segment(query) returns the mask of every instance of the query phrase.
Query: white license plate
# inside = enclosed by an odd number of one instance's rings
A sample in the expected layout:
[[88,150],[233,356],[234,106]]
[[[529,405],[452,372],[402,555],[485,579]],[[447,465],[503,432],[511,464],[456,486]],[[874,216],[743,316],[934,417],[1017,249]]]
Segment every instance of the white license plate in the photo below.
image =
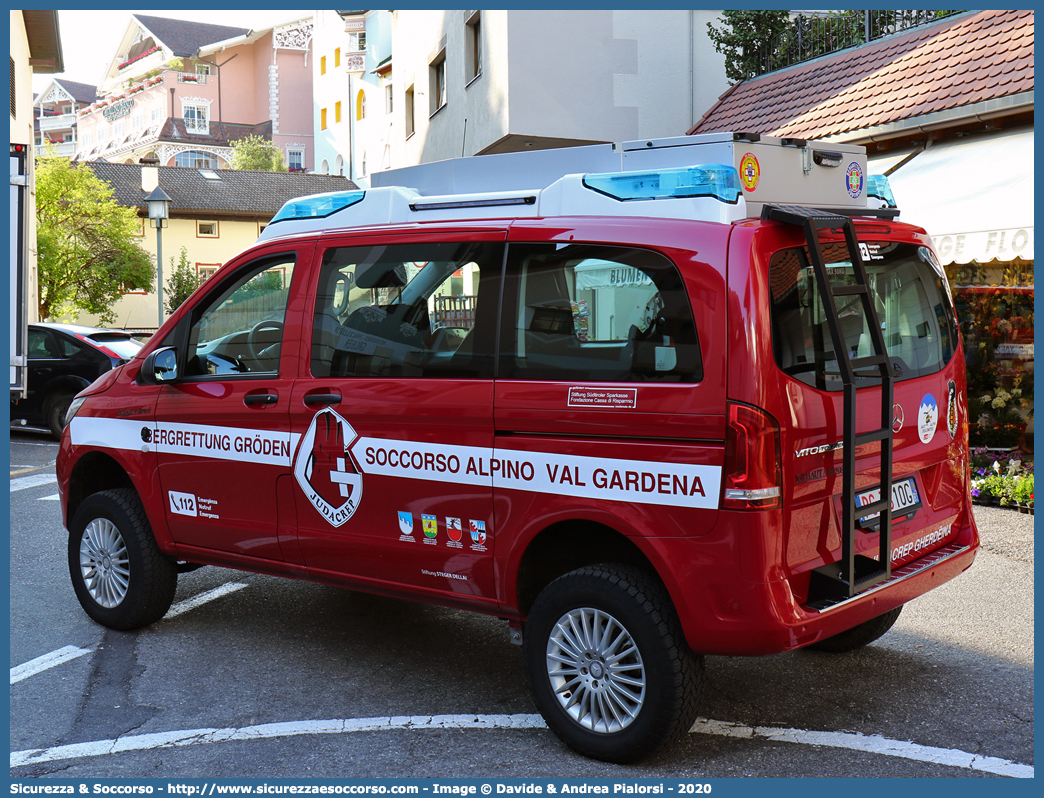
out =
[[[909,478],[893,483],[892,488],[892,494],[891,507],[893,518],[904,510],[920,506],[921,502],[914,478]],[[881,496],[881,488],[876,488],[857,494],[856,501],[857,507],[865,506],[879,501]],[[876,513],[859,518],[860,523],[874,522],[881,513]]]

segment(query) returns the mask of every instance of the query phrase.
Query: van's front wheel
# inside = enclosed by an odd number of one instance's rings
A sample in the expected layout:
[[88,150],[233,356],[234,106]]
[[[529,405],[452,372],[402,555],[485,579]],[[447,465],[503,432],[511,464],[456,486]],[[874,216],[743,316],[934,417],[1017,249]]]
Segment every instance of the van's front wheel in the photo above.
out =
[[175,560],[160,551],[139,498],[133,490],[121,489],[101,492],[89,496],[78,508],[70,525],[68,555],[71,579],[79,602],[88,615],[97,622],[114,629],[128,630],[144,626],[162,618],[172,603],[177,583],[177,565]]
[[586,756],[619,763],[638,761],[689,730],[696,717],[703,687],[703,659],[689,651],[668,594],[658,580],[640,570],[624,566],[602,565],[576,570],[555,580],[538,596],[527,619],[524,642],[526,674],[536,703],[549,727],[568,745]]

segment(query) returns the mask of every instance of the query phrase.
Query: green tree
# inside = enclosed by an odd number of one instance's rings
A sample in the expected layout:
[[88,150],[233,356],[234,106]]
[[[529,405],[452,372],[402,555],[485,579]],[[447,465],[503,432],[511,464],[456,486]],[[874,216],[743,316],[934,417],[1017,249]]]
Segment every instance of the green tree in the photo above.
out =
[[166,283],[164,304],[167,314],[173,314],[203,281],[200,276],[190,264],[188,259],[186,247],[182,246],[179,261],[175,266],[174,257],[170,257],[171,271]]
[[790,25],[789,13],[784,10],[727,10],[722,12],[721,20],[726,24],[720,29],[708,22],[708,34],[714,44],[716,51],[726,55],[726,77],[734,81],[745,80],[764,71],[763,60],[775,37],[787,30]]
[[236,170],[275,172],[284,172],[288,171],[284,163],[282,152],[270,141],[255,135],[250,135],[242,139],[231,143],[233,151],[231,162],[232,168]]
[[114,197],[112,189],[87,166],[45,153],[36,160],[37,243],[39,296],[38,307],[40,319],[48,319],[67,312],[76,317],[82,311],[98,316],[103,323],[112,323],[117,319],[111,307],[126,291],[152,289],[155,272],[150,254],[133,240],[140,225],[135,209],[120,205]]

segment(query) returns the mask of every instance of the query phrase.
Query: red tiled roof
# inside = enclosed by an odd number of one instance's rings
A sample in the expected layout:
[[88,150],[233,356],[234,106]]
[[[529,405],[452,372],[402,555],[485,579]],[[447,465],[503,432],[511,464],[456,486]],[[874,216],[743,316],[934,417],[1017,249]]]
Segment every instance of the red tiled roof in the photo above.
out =
[[782,137],[823,138],[1033,90],[1033,10],[989,10],[953,19],[737,84],[688,132],[753,131]]

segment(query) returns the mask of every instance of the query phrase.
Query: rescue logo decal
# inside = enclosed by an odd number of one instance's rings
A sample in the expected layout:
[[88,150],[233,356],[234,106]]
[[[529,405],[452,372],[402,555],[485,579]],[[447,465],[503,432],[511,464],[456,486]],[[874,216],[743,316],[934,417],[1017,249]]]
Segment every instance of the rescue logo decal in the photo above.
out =
[[759,161],[754,154],[748,152],[742,157],[738,171],[741,183],[746,191],[753,192],[757,187],[759,183],[761,174]]
[[958,424],[958,410],[956,385],[954,381],[950,380],[948,384],[947,421],[947,428],[951,439],[957,438]]
[[339,527],[350,519],[358,507],[362,497],[362,477],[348,449],[357,436],[349,423],[329,407],[316,414],[298,446],[294,467],[294,475],[309,501],[332,526]]
[[849,194],[852,198],[858,198],[863,194],[864,178],[862,169],[857,162],[852,162],[849,166],[846,172],[846,187]]
[[939,413],[938,403],[932,394],[926,394],[922,399],[918,411],[918,431],[921,442],[926,444],[930,442],[933,438],[937,428]]

